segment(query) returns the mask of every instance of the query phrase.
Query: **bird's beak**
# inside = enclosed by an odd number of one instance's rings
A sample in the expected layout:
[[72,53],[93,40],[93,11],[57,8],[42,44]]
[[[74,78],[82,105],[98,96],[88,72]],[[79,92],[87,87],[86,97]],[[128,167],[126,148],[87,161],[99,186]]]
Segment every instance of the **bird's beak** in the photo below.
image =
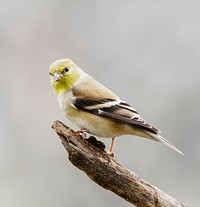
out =
[[53,79],[54,77],[54,82],[57,82],[64,76],[60,73],[55,73]]

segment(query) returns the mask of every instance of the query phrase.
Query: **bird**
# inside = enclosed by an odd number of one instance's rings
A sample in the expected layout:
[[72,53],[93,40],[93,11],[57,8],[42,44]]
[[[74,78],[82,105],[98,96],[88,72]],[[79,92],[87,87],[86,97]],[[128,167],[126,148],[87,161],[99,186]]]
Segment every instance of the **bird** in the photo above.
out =
[[114,156],[113,148],[116,138],[123,135],[132,135],[160,142],[181,154],[184,154],[171,143],[160,135],[161,131],[157,128],[145,121],[140,115],[136,109],[121,99],[114,93],[85,72],[70,59],[65,58],[57,60],[50,65],[49,69],[51,84],[54,88],[58,98],[59,106],[69,120],[79,127],[78,133],[88,133],[95,136],[105,138],[111,138],[111,144],[107,153]]

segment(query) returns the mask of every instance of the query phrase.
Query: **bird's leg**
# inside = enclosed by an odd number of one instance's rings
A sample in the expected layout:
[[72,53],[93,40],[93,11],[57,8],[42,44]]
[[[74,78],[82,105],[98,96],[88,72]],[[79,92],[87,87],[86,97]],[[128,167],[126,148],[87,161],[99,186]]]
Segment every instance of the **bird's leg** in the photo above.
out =
[[77,133],[83,137],[85,140],[86,136],[86,133],[90,132],[87,130],[89,129],[83,128],[80,129],[75,131]]
[[114,137],[112,137],[112,139],[111,144],[107,153],[113,157],[114,157],[113,149],[114,143],[116,138]]

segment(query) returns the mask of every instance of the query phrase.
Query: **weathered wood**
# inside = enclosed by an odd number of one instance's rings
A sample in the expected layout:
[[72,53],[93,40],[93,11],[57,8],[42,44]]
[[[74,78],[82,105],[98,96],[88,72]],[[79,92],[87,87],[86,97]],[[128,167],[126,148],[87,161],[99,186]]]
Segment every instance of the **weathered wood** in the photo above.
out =
[[52,127],[60,137],[61,141],[65,148],[68,152],[71,163],[86,173],[88,177],[105,189],[109,190],[133,204],[138,207],[184,207],[185,205],[179,202],[175,199],[167,194],[156,187],[150,184],[139,177],[134,173],[125,168],[120,164],[112,157],[104,151],[104,146],[101,142],[97,141],[93,138],[87,139],[85,139],[77,133],[59,121],[53,121]]

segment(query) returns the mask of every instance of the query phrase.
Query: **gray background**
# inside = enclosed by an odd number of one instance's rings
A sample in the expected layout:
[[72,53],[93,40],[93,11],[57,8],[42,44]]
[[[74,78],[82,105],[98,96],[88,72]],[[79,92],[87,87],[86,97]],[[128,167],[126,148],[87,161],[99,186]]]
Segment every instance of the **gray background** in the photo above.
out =
[[[66,57],[72,59],[83,69],[135,107],[141,113],[142,117],[162,130],[164,136],[174,143],[185,155],[180,155],[161,144],[129,136],[120,137],[117,141],[114,149],[117,160],[149,182],[157,186],[174,197],[190,206],[199,207],[200,164],[199,160],[200,128],[200,79],[199,75],[200,43],[200,3],[196,0],[167,0],[148,0],[138,1],[130,0],[122,1],[118,0],[102,1],[98,0],[82,1],[75,0],[39,1],[18,1],[0,0],[0,7],[0,137],[0,207],[7,207],[52,207],[56,206],[63,207],[69,206],[78,207],[97,207],[104,206],[127,207],[131,205],[115,195],[101,188],[87,178],[88,177],[70,164],[65,151],[58,138],[50,127],[53,119],[59,119],[76,130],[77,128],[67,121],[58,105],[57,99],[49,80],[48,66],[55,60]],[[109,146],[110,140],[104,140]]]

